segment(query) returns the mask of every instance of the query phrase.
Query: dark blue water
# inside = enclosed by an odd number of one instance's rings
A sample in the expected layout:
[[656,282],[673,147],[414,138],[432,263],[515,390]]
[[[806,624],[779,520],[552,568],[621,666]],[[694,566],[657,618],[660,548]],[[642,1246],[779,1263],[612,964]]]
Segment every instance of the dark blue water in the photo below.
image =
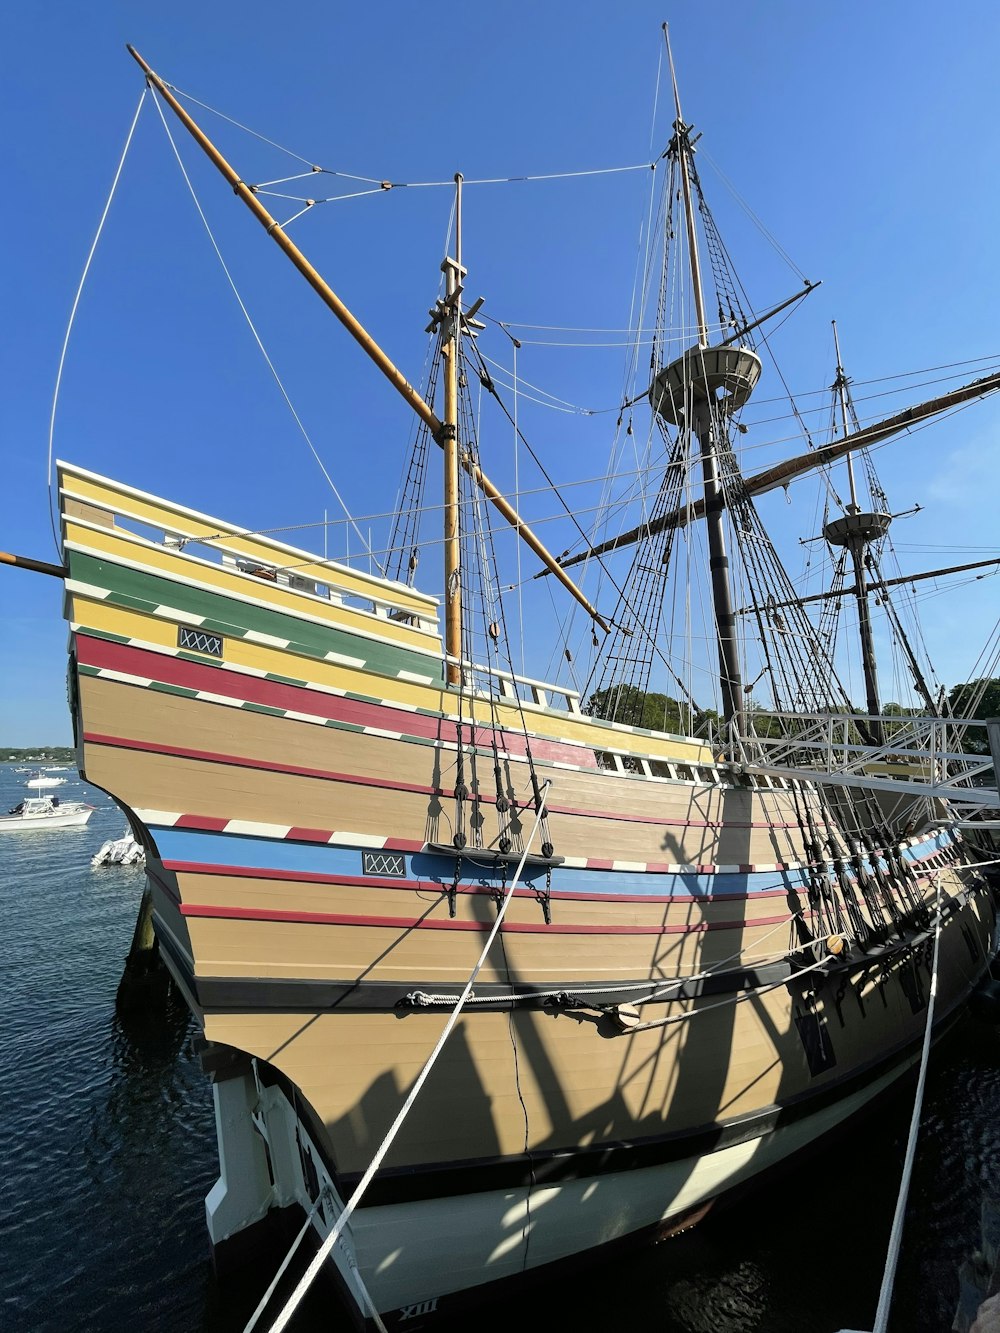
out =
[[[60,793],[99,805],[86,829],[0,836],[0,1102],[3,1124],[3,1206],[0,1210],[0,1321],[4,1330],[238,1330],[255,1302],[245,1287],[217,1285],[209,1261],[202,1202],[217,1173],[211,1094],[191,1049],[191,1025],[178,1007],[152,1028],[123,1031],[113,1003],[143,884],[141,868],[91,870],[90,857],[106,838],[121,834],[125,822],[104,795],[73,779]],[[481,1333],[560,1326],[581,1333],[626,1326],[666,1333],[827,1333],[872,1327],[909,1117],[909,1100],[903,1095],[839,1143],[681,1237],[508,1302],[494,1302],[472,1321]],[[933,1057],[893,1315],[894,1333],[936,1333],[951,1327],[961,1261],[978,1242],[980,1201],[985,1190],[1000,1191],[1000,1033],[970,1021]],[[0,809],[22,799],[24,775],[0,764]],[[292,1327],[347,1329],[342,1311],[311,1309]]]

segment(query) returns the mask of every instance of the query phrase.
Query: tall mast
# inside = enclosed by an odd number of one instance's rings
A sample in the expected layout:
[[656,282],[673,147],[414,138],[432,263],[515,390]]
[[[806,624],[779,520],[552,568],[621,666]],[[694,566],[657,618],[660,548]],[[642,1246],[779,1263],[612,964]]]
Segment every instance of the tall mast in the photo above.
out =
[[[851,499],[842,517],[825,524],[823,535],[830,544],[846,547],[851,557],[854,573],[862,667],[865,684],[867,711],[874,717],[881,712],[867,573],[868,546],[884,537],[892,521],[892,516],[884,512],[863,512],[858,502],[852,458],[849,450],[846,455]],[[833,389],[838,394],[844,440],[849,436],[847,388],[849,382],[843,370],[836,324],[832,320],[836,353],[837,367]],[[872,723],[871,728],[875,744],[882,741],[882,724]]]
[[[847,405],[847,389],[848,381],[842,365],[836,321],[832,320],[832,324],[836,357],[836,375],[833,387],[838,393],[841,413],[842,435],[845,440],[850,432]],[[853,464],[852,452],[847,452],[846,460],[851,500],[848,512],[859,512]]]
[[675,106],[674,137],[673,146],[676,152],[681,178],[693,291],[700,346],[705,347],[708,343],[707,321],[705,314],[699,255],[692,197],[688,156],[691,151],[689,136],[690,127],[686,126],[683,120],[678,87],[670,42],[668,25],[664,23],[663,28],[667,49]]
[[[844,440],[796,456],[743,479],[745,493],[751,497],[772,491],[833,462],[854,450],[887,440],[946,411],[1000,390],[1000,374],[992,373],[935,398],[913,406],[854,432]],[[685,526],[692,521],[701,519],[705,513],[704,501],[699,499],[560,561],[560,566],[564,569],[614,550],[647,540],[668,528]],[[674,395],[676,391],[672,383],[667,383],[669,369],[660,373],[649,392],[656,408],[663,415],[664,395]],[[712,355],[727,344],[721,343],[711,350]],[[744,356],[752,355],[742,348]]]
[[[718,472],[715,431],[724,429],[723,416],[751,393],[761,367],[755,356],[738,347],[709,348],[690,174],[690,128],[683,119],[667,24],[663,24],[675,104],[674,135],[668,150],[678,164],[686,222],[688,249],[699,344],[655,377],[652,396],[656,411],[682,428],[688,424],[699,444],[702,466],[711,580],[717,634],[722,703],[725,720],[741,732],[745,730],[744,698],[723,519],[725,500]],[[718,390],[724,389],[723,401],[717,398]]]
[[455,173],[456,195],[455,259],[446,257],[442,264],[446,282],[445,306],[447,311],[443,326],[442,355],[444,359],[444,420],[441,438],[444,454],[444,561],[445,583],[445,645],[448,658],[446,669],[448,683],[454,685],[461,683],[462,635],[462,608],[460,560],[458,398],[462,279],[466,276],[462,264],[462,174]]

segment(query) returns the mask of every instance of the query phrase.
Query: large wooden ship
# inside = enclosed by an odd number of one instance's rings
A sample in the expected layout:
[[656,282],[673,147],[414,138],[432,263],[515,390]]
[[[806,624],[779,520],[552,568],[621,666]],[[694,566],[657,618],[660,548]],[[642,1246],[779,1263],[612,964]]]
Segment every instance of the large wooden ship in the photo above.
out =
[[[702,298],[691,137],[678,103],[668,157],[697,307],[698,341],[655,369],[648,402],[674,456],[697,459],[701,508],[663,485],[661,508],[628,538],[652,548],[688,520],[707,524],[723,719],[701,737],[653,729],[626,711],[599,717],[576,692],[513,672],[500,616],[473,641],[463,589],[477,536],[460,530],[462,486],[496,505],[612,644],[620,638],[490,483],[463,428],[461,367],[473,329],[457,253],[432,328],[441,363],[441,414],[388,362],[156,75],[143,65],[151,90],[181,118],[272,235],[421,417],[445,462],[445,582],[441,598],[418,591],[407,577],[359,571],[65,463],[58,468],[73,717],[81,772],[120,803],[145,848],[158,949],[202,1032],[217,1114],[221,1176],[207,1199],[208,1233],[220,1253],[281,1209],[297,1210],[363,1324],[409,1328],[544,1266],[679,1226],[710,1202],[822,1138],[895,1084],[918,1060],[927,1018],[932,942],[939,942],[937,1022],[943,1031],[959,1012],[990,961],[996,912],[988,884],[925,769],[903,802],[874,721],[856,718],[794,606],[779,626],[774,594],[759,624],[786,665],[772,669],[775,728],[765,751],[745,705],[742,637],[728,576],[728,525],[751,531],[754,493],[782,480],[733,474],[729,435],[760,374],[751,318],[736,316],[730,336],[710,334]],[[832,704],[844,714],[844,749],[872,751],[872,763],[846,784],[812,762],[807,732]],[[454,1011],[501,911],[503,921],[448,1040],[345,1225],[338,1223]],[[604,678],[604,698],[632,698],[617,666]],[[867,442],[849,433],[827,452],[830,461]],[[814,662],[809,686],[787,643]]]

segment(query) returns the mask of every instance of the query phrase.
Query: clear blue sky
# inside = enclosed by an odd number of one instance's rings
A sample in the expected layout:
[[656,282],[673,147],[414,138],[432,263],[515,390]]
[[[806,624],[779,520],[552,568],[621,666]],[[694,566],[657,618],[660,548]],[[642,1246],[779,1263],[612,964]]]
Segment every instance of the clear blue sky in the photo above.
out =
[[[741,6],[634,3],[274,5],[209,3],[6,6],[0,99],[7,140],[2,270],[4,495],[0,547],[51,560],[45,476],[48,419],[58,357],[72,299],[143,80],[123,46],[130,40],[167,80],[321,164],[365,176],[407,181],[570,171],[648,161],[662,18],[670,21],[687,119],[704,132],[704,147],[810,279],[824,281],[776,347],[793,390],[816,390],[832,379],[831,316],[839,321],[848,369],[858,381],[998,353],[996,64],[1000,9],[982,0],[946,9],[922,0],[816,5],[768,0]],[[67,364],[55,438],[55,454],[249,527],[314,522],[337,509],[260,360],[203,232],[152,107],[147,105],[81,306]],[[224,185],[183,144],[185,158],[235,276],[317,447],[355,513],[378,514],[391,504],[411,420]],[[647,179],[639,174],[467,190],[465,258],[493,316],[543,325],[625,326]],[[419,378],[450,202],[445,190],[407,190],[330,205],[295,223],[293,235],[408,374]],[[927,504],[897,541],[951,548],[996,545],[998,398],[878,453],[878,466],[896,509]],[[60,587],[52,580],[0,568],[0,745],[67,742]],[[621,393],[623,351],[524,346],[520,374],[574,404],[613,409]],[[941,679],[964,680],[999,609],[995,581],[929,600],[925,630]],[[587,418],[523,406],[521,423],[558,480],[605,468],[615,414]],[[796,289],[706,164],[702,177],[750,295],[761,308]],[[290,174],[288,160],[214,120],[205,122],[250,180]],[[767,509],[786,537],[813,529],[815,501],[792,495]],[[653,147],[664,147],[670,124],[662,94]],[[494,334],[482,349],[507,362],[510,345]],[[525,500],[528,517],[544,517],[552,502]],[[938,562],[930,551],[912,553],[915,569]],[[491,424],[509,455],[511,433]],[[546,652],[526,665],[544,671]]]

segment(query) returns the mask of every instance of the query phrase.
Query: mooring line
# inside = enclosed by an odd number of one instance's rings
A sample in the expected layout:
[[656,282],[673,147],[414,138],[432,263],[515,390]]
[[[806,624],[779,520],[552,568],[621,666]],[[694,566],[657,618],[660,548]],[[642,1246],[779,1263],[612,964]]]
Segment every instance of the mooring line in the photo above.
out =
[[[351,1197],[293,1292],[271,1327],[269,1333],[280,1333],[286,1327],[342,1233],[396,1137],[453,1029],[470,995],[476,979],[498,934],[534,839],[546,811],[545,800],[552,781],[547,779],[541,786],[535,820],[516,869],[499,907],[496,920],[465,986],[438,1040],[396,1117]],[[372,1304],[374,1322],[381,1333],[386,1333],[376,1308]],[[244,1329],[244,1333],[251,1333],[259,1316],[259,1308]]]

